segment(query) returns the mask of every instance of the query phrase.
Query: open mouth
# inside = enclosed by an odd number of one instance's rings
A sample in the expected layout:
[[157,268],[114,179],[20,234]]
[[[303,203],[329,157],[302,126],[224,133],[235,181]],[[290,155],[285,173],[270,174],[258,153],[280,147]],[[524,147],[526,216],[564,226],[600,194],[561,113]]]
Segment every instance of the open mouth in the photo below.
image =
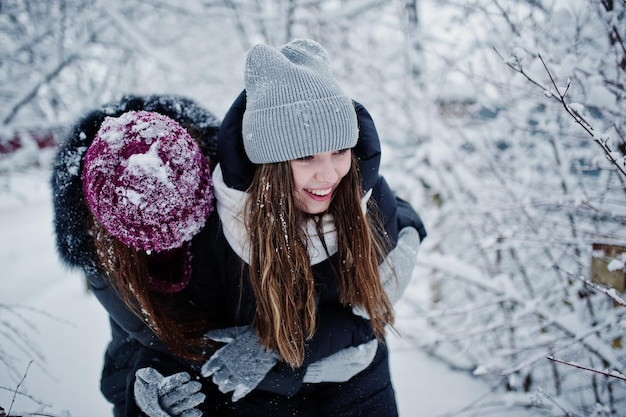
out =
[[332,187],[327,187],[329,188],[321,189],[306,189],[306,192],[313,198],[317,200],[324,200],[328,198],[332,195],[332,191],[333,191]]

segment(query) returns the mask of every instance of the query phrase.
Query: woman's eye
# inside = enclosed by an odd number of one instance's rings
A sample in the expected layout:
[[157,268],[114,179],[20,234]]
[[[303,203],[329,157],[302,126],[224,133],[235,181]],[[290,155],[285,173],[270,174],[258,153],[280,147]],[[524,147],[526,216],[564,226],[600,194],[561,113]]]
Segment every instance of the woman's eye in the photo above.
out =
[[314,158],[312,157],[314,156],[307,156],[299,158],[295,159],[298,161],[308,161]]
[[347,148],[345,149],[339,150],[335,152],[335,154],[339,154],[340,155],[345,153],[349,151],[351,149]]

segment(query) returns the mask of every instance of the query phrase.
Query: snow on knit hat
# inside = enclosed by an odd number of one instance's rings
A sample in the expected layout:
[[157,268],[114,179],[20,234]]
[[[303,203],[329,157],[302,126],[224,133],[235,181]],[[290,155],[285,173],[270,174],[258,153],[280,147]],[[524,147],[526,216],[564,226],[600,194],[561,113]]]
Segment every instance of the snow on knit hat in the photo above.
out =
[[177,122],[161,114],[144,111],[130,111],[118,117],[106,117],[84,157],[83,178],[83,189],[87,204],[96,219],[112,235],[128,246],[148,252],[158,252],[179,248],[193,237],[203,226],[213,207],[213,193],[209,166],[198,145]]
[[247,156],[254,164],[280,162],[325,152],[355,147],[358,137],[357,115],[352,100],[341,91],[332,74],[327,54],[323,47],[313,40],[299,39],[282,46],[279,50],[266,45],[256,45],[248,52],[244,77],[247,99],[246,109],[243,116],[242,133]]

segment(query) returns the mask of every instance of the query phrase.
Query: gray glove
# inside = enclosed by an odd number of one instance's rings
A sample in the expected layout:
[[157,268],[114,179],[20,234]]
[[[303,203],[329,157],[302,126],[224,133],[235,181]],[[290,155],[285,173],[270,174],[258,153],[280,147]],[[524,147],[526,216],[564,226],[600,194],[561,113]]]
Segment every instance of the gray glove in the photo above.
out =
[[202,412],[195,407],[202,403],[205,398],[205,394],[201,393],[202,385],[199,381],[191,381],[188,372],[181,372],[165,377],[152,367],[137,369],[134,390],[135,400],[140,409],[149,417],[170,417],[174,416],[189,417],[202,417]]
[[210,339],[219,342],[228,343],[213,354],[209,360],[202,367],[201,372],[204,377],[213,376],[213,381],[224,394],[233,390],[232,400],[237,401],[253,390],[259,384],[278,361],[279,356],[275,352],[265,349],[260,343],[253,329],[243,326],[209,331],[205,336]]
[[376,354],[378,346],[378,342],[375,338],[370,341],[357,346],[355,346],[343,349],[325,358],[319,360],[309,365],[305,374],[303,381],[304,383],[339,382],[343,382],[347,381],[368,367],[372,362]]
[[[379,273],[381,282],[386,293],[391,303],[394,304],[400,299],[407,287],[411,279],[416,262],[418,248],[420,244],[420,239],[418,231],[414,227],[408,226],[400,230],[396,246],[388,254],[386,258],[379,266]],[[369,319],[365,311],[359,308],[354,308],[354,313],[365,318]]]

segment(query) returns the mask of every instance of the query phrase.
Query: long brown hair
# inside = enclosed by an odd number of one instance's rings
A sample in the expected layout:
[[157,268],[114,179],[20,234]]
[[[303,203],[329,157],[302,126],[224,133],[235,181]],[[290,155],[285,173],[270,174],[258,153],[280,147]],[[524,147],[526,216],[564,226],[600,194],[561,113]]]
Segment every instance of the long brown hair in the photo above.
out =
[[[283,360],[295,367],[301,365],[304,359],[305,341],[312,337],[316,328],[316,299],[314,279],[307,249],[308,240],[301,225],[310,216],[297,208],[294,199],[294,183],[289,162],[260,165],[257,169],[251,186],[246,206],[246,221],[251,243],[250,278],[256,301],[256,309],[254,321],[260,342],[267,348],[277,351]],[[369,315],[376,337],[380,339],[385,333],[385,325],[393,323],[394,318],[391,304],[381,284],[378,270],[385,244],[382,228],[375,223],[377,218],[370,209],[367,216],[361,209],[362,188],[356,160],[352,155],[351,168],[336,190],[328,212],[332,216],[337,233],[338,249],[338,263],[334,266],[342,304],[362,308]],[[318,221],[318,233],[321,237],[321,225]]]
[[[88,222],[93,233],[95,248],[100,267],[109,283],[129,309],[150,327],[157,337],[176,355],[191,360],[203,360],[202,351],[214,345],[202,336],[210,328],[208,320],[192,307],[201,303],[190,303],[189,298],[193,291],[183,290],[177,293],[162,293],[151,288],[150,276],[152,272],[151,255],[126,245],[106,231],[104,227],[89,213]],[[173,259],[159,266],[159,278],[174,283],[180,281],[181,271],[180,265]]]

